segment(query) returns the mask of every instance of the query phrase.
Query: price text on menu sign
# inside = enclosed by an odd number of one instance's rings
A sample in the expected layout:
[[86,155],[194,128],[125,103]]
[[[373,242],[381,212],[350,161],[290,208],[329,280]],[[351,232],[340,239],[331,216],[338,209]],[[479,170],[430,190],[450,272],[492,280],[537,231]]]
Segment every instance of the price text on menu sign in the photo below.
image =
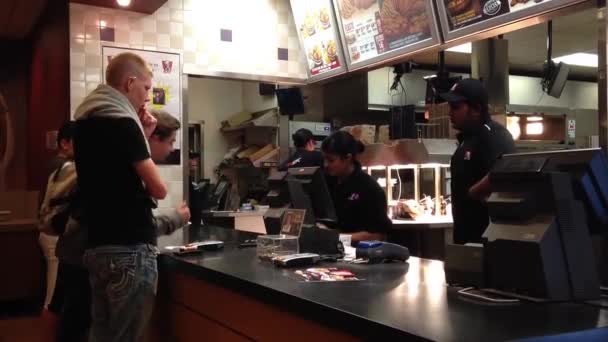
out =
[[426,39],[431,38],[431,19],[428,15],[426,0],[338,0],[338,7],[350,59],[354,63],[364,61],[390,51],[405,47]]
[[295,21],[306,53],[309,71],[312,76],[317,75],[339,68],[341,65],[339,58],[337,43],[337,33],[334,21],[331,15],[331,2],[328,0],[292,0],[291,3]]

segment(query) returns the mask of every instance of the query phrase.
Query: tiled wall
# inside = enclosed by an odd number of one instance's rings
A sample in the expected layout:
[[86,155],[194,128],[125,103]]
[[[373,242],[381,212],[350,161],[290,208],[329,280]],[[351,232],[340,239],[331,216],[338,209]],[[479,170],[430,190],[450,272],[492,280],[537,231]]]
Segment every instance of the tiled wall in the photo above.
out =
[[[204,75],[210,72],[228,72],[305,79],[306,75],[305,56],[301,53],[296,30],[290,11],[289,0],[170,0],[151,15],[70,3],[70,27],[71,109],[72,115],[85,96],[102,82],[101,45],[182,53],[184,73]],[[173,166],[161,167],[161,174],[170,186],[170,194],[167,199],[161,202],[161,207],[172,207],[180,203],[183,197],[182,168]]]

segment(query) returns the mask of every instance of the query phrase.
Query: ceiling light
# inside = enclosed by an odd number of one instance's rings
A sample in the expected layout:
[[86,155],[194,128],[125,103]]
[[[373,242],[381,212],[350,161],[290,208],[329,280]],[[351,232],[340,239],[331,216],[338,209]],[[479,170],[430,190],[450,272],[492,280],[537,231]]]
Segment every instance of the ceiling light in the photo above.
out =
[[100,28],[104,28],[108,25],[107,24],[105,20],[100,20],[99,22],[99,26]]
[[588,67],[598,67],[598,54],[582,53],[575,53],[573,54],[564,56],[552,59],[555,62],[563,62],[569,65],[581,66]]
[[539,116],[528,116],[526,119],[527,122],[534,122],[543,121],[543,117]]
[[472,51],[472,44],[470,43],[466,43],[464,44],[452,47],[446,50],[447,51],[461,53],[466,53],[470,54]]
[[116,0],[116,1],[119,6],[126,7],[130,5],[131,1],[132,0]]

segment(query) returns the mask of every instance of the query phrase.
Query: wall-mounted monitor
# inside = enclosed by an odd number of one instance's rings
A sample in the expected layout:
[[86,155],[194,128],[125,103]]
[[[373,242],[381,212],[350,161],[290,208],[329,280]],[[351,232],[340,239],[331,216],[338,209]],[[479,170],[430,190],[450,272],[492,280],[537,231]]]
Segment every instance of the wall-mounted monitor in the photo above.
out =
[[411,53],[435,46],[440,44],[439,32],[433,2],[428,0],[333,0],[335,11],[340,29],[340,33],[349,71],[386,63],[399,59]]

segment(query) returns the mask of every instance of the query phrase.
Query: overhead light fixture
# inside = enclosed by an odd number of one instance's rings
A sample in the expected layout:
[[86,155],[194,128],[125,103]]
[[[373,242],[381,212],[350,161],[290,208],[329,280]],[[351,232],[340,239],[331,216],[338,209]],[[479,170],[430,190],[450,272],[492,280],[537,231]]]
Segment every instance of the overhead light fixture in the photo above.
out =
[[526,119],[527,122],[534,122],[543,121],[543,117],[539,116],[528,116]]
[[556,58],[552,60],[557,63],[562,62],[566,64],[571,65],[587,67],[598,67],[598,55],[589,53],[576,53]]
[[116,1],[119,6],[126,7],[130,5],[131,1],[132,0],[116,0]]
[[466,53],[470,54],[472,51],[472,44],[470,43],[466,43],[464,44],[452,47],[446,50],[447,51],[461,53]]
[[104,20],[99,20],[99,27],[101,28],[105,28],[107,26],[107,22]]

